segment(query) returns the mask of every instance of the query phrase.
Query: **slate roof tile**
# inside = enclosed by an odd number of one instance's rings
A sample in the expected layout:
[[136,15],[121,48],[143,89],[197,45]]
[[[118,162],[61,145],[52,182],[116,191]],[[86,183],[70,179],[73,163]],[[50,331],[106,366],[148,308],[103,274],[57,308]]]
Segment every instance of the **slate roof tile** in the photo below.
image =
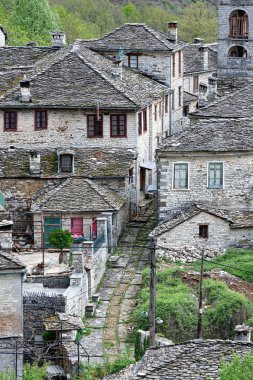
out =
[[25,267],[18,258],[11,254],[4,252],[0,252],[0,271],[5,270],[17,270],[24,269]]
[[80,178],[68,178],[63,183],[41,196],[39,196],[35,199],[32,207],[32,211],[37,212],[43,211],[61,212],[67,211],[68,212],[87,212],[106,211],[119,210],[127,200],[125,198],[96,184],[91,180]]
[[201,61],[199,49],[202,45],[208,47],[208,69],[209,71],[213,71],[217,70],[217,51],[212,46],[216,44],[203,44],[205,45],[199,44],[189,44],[185,46],[184,51],[184,74],[204,71],[203,69],[203,65]]

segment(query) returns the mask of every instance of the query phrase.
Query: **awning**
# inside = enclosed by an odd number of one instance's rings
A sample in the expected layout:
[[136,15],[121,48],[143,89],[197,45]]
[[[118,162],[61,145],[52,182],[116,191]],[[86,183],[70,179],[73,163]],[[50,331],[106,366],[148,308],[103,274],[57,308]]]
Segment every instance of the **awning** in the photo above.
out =
[[156,162],[154,161],[147,161],[143,162],[141,165],[140,163],[140,167],[141,167],[147,170],[152,170],[156,168]]

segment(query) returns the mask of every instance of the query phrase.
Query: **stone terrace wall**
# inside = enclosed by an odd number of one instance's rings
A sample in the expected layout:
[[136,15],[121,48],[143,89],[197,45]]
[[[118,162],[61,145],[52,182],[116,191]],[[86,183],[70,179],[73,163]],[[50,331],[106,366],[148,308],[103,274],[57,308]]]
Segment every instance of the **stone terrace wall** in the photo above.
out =
[[50,288],[60,288],[64,289],[69,287],[70,283],[70,275],[66,274],[67,275],[52,275],[48,276],[38,275],[35,276],[27,275],[26,280],[26,282],[31,283],[42,283],[43,287]]
[[34,334],[38,335],[42,334],[43,328],[43,322],[45,318],[51,315],[55,315],[56,312],[64,313],[66,306],[66,299],[62,294],[52,293],[49,295],[45,293],[32,293],[28,292],[24,294],[23,302],[24,324],[24,335],[25,339],[31,338]]

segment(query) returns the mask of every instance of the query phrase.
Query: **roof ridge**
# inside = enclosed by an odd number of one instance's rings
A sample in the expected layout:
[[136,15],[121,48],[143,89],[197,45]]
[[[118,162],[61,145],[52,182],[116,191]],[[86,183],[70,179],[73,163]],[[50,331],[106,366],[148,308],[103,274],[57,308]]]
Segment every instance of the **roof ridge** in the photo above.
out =
[[[174,50],[172,49],[161,39],[160,39],[158,35],[155,34],[158,33],[163,33],[159,31],[157,31],[154,29],[145,24],[143,24],[144,28],[148,31],[153,34],[153,35],[158,41],[163,43],[165,46],[167,48],[171,50]],[[165,33],[164,36],[165,37],[166,37]]]
[[104,197],[104,199],[108,205],[114,209],[116,209],[114,205],[110,203],[109,199],[108,201],[107,193],[110,191],[106,189],[101,186],[101,187],[96,184],[95,183],[93,180],[87,179],[86,181],[88,182],[94,191],[96,191],[96,192],[101,198],[101,192],[100,194],[99,190],[102,190],[103,194],[102,194]]
[[26,268],[26,267],[17,257],[13,256],[14,257],[10,256],[7,252],[0,251],[0,256],[4,257],[4,258],[12,263],[14,263],[22,268]]
[[[69,177],[71,178],[68,178],[58,185],[51,190],[47,193],[40,197],[39,195],[35,200],[35,207],[36,205],[36,201],[40,199],[42,200],[40,202],[38,208],[42,208],[49,199],[67,185],[73,178],[74,177]],[[37,209],[36,206],[35,209]]]
[[[135,106],[138,106],[138,104],[129,96],[122,90],[114,83],[113,82],[110,78],[100,71],[100,69],[94,67],[79,51],[78,51],[74,53],[79,59],[85,63],[88,67],[101,76],[101,78],[105,80],[119,92],[127,99],[132,102]],[[94,54],[98,54],[89,49],[88,50]],[[106,59],[108,58],[102,57]]]
[[[53,66],[64,59],[69,55],[71,54],[71,51],[67,50],[62,55],[62,50],[60,50],[54,55],[49,57],[49,61],[48,64],[44,65],[42,70],[39,69],[42,65],[44,61],[48,59],[48,55],[37,62],[36,62],[31,71],[24,72],[29,78],[29,80],[32,80],[43,74],[47,71]],[[1,96],[0,95],[0,100],[4,100],[7,96],[13,93],[19,89],[20,85],[19,83],[15,86],[8,90]],[[57,53],[61,53],[61,54],[57,54]]]

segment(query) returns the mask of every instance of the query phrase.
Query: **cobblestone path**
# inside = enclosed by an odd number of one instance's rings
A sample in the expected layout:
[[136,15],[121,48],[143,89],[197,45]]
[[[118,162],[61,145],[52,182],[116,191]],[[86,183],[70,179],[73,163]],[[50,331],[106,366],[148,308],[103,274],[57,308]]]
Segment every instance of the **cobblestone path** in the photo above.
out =
[[135,307],[137,293],[140,289],[141,285],[141,272],[149,263],[149,250],[146,248],[148,244],[148,235],[154,226],[155,220],[155,215],[154,210],[151,206],[143,215],[141,215],[136,223],[131,223],[127,228],[121,239],[114,256],[110,258],[108,267],[105,273],[102,284],[99,290],[101,300],[97,308],[95,317],[88,319],[88,322],[91,332],[88,336],[84,336],[81,341],[81,345],[86,349],[90,357],[90,363],[102,363],[107,356],[110,361],[126,351],[128,346],[126,340],[128,333],[131,329],[129,322],[129,317],[132,313]]

